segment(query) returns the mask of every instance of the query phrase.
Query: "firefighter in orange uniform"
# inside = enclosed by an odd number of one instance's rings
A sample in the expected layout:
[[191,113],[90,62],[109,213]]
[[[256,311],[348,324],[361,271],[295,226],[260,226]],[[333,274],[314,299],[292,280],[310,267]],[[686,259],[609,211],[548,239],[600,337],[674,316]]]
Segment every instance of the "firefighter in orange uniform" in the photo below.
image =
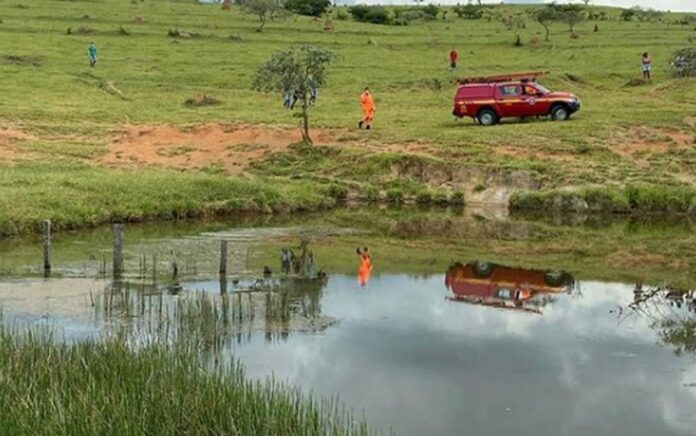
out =
[[361,106],[363,114],[363,118],[358,125],[361,130],[364,126],[367,130],[371,129],[371,125],[374,117],[375,110],[375,106],[373,98],[368,86],[366,87],[360,97]]

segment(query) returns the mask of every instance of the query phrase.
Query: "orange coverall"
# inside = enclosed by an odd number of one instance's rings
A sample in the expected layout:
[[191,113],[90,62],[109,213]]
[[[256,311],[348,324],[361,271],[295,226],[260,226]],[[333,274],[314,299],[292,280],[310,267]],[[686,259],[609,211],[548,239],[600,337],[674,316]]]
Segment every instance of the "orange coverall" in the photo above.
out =
[[360,97],[361,105],[363,113],[363,117],[362,120],[364,124],[369,125],[373,120],[375,111],[375,107],[373,99],[371,93],[368,91],[364,91]]
[[358,271],[358,282],[361,286],[365,286],[369,280],[372,269],[372,263],[369,254],[363,253],[360,257],[360,263]]

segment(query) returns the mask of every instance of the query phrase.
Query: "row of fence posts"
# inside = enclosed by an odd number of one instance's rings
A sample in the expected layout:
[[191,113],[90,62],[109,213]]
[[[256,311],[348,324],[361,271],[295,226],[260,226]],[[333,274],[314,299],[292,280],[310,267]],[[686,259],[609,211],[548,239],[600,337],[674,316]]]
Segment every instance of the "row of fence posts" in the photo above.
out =
[[[122,274],[124,271],[124,265],[123,248],[125,228],[124,223],[115,223],[112,225],[113,241],[113,262],[112,269],[115,276]],[[43,267],[44,275],[46,276],[50,275],[52,267],[51,232],[51,220],[44,220],[42,224]],[[220,247],[219,272],[222,281],[226,277],[227,273],[228,255],[228,243],[224,240],[220,240]]]

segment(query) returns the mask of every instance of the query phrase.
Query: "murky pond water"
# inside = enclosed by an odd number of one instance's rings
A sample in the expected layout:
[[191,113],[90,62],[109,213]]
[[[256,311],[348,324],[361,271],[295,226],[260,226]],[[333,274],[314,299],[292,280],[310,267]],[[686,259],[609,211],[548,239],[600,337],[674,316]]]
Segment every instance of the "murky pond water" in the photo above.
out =
[[[141,235],[130,244],[129,274],[114,285],[108,273],[102,277],[98,253],[108,253],[108,233],[92,237],[88,250],[78,243],[81,234],[65,237],[62,263],[53,279],[34,278],[17,258],[29,258],[33,248],[22,243],[0,255],[4,270],[14,271],[0,285],[4,322],[18,325],[50,323],[74,339],[125,326],[130,334],[188,335],[206,347],[242,360],[250,377],[273,376],[318,394],[337,395],[374,427],[404,435],[619,435],[696,435],[696,309],[693,292],[679,293],[673,288],[692,289],[693,231],[690,223],[657,228],[639,223],[568,226],[436,213],[366,215],[361,218],[350,212],[347,217],[316,217],[301,223],[251,223],[256,228],[220,223],[186,229],[174,237]],[[307,236],[318,267],[329,273],[326,278],[304,279],[281,274],[280,247],[296,245]],[[224,238],[234,242],[229,278],[221,281],[216,277],[218,240]],[[363,275],[355,246],[370,246],[372,270]],[[171,277],[171,259],[180,264],[178,277]],[[474,259],[487,259],[491,262],[469,263]],[[150,259],[149,269],[142,266],[144,259]],[[153,255],[159,270],[152,270]],[[271,276],[261,274],[265,265]]]

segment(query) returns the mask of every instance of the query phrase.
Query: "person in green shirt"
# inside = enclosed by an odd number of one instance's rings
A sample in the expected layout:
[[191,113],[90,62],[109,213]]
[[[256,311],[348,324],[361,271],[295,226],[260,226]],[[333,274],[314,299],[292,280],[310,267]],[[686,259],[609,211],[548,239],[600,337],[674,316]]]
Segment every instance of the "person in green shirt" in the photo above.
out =
[[94,42],[91,42],[88,47],[88,55],[89,63],[90,67],[95,67],[97,60],[97,48]]

